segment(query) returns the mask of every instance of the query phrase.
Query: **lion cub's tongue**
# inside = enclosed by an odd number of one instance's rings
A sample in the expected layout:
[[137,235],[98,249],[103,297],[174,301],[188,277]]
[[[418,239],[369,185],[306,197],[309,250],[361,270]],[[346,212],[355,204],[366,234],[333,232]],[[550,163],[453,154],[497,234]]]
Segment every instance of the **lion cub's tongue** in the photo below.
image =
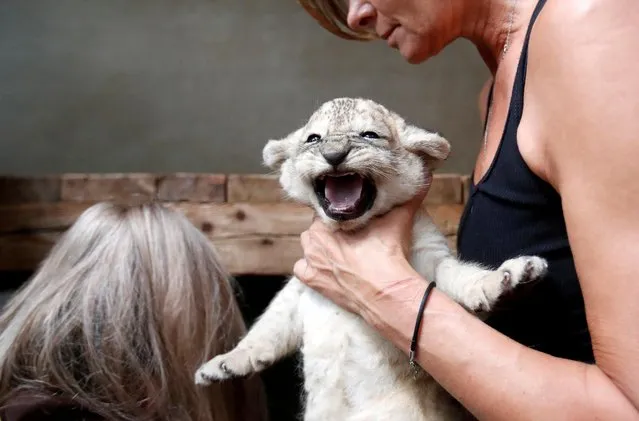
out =
[[355,175],[344,175],[346,176],[332,177],[326,177],[325,188],[325,197],[330,203],[332,209],[334,210],[343,211],[353,209],[357,203],[361,195],[363,186],[363,180],[361,176]]

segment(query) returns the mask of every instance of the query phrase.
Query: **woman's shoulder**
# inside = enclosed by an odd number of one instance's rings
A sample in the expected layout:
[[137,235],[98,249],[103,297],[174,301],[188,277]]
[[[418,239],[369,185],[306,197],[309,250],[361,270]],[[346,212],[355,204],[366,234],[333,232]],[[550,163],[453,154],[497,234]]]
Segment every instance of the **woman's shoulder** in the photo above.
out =
[[547,179],[557,188],[559,184],[558,174],[576,148],[581,149],[584,145],[583,133],[602,129],[601,125],[611,125],[614,118],[602,118],[610,109],[610,99],[615,98],[618,113],[635,108],[634,98],[618,94],[639,91],[639,84],[634,74],[639,64],[639,55],[635,54],[639,46],[639,3],[635,0],[547,0],[537,20],[530,40],[526,81],[527,111],[538,123],[534,129],[536,138],[544,152],[544,161],[547,168]]
[[[567,34],[573,31],[579,32],[583,31],[587,34],[587,27],[581,26],[587,24],[606,24],[615,23],[609,19],[614,16],[635,21],[639,18],[628,13],[629,9],[636,7],[636,0],[619,0],[615,1],[605,0],[545,0],[544,8],[541,11],[536,25],[543,27],[544,31],[551,30],[556,30],[555,35],[562,33]],[[591,32],[590,36],[596,35]]]
[[[530,65],[537,65],[542,66],[553,63],[542,59],[556,53],[560,63],[578,66],[583,64],[569,59],[571,57],[595,55],[607,46],[612,47],[610,41],[631,35],[625,31],[639,28],[639,3],[635,0],[620,0],[616,1],[602,0],[545,0],[546,2],[535,23],[534,35],[530,40],[529,54],[532,58]],[[563,56],[567,60],[560,60]]]
[[[639,32],[639,3],[635,0],[547,0],[535,23],[534,36],[531,37],[529,48],[529,67],[557,71],[563,69],[567,72],[581,69],[582,72],[594,69],[585,67],[590,61],[604,58],[608,53],[619,49],[636,47],[636,36]],[[637,55],[633,54],[622,61],[604,63],[610,66],[622,65],[629,60],[637,60]],[[569,73],[565,76],[576,76]],[[625,42],[630,38],[631,43]],[[634,77],[634,73],[628,77]]]

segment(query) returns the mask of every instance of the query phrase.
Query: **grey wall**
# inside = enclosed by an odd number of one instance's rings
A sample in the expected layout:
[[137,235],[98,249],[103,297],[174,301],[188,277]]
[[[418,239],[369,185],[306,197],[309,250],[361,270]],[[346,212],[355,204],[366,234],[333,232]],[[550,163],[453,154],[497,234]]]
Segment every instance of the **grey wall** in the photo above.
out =
[[459,41],[426,64],[412,66],[381,42],[367,44],[343,41],[319,28],[293,0],[1,0],[0,5],[0,173],[151,171],[262,172],[261,149],[266,139],[284,135],[301,123],[319,103],[336,96],[365,96],[382,102],[414,122],[438,129],[453,142],[453,153],[444,170],[468,172],[479,146],[480,126],[476,109],[477,93],[487,74],[471,44]]

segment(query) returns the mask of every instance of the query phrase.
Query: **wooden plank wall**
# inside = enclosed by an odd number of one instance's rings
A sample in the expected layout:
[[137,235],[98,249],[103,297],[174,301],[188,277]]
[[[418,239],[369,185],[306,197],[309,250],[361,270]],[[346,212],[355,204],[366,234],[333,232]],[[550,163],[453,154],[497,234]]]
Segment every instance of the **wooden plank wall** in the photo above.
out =
[[[260,174],[202,174],[179,173],[175,174],[69,174],[35,177],[0,177],[0,271],[34,270],[61,233],[68,228],[85,209],[98,201],[139,202],[152,199],[161,201],[185,214],[213,243],[229,271],[235,275],[277,275],[290,273],[294,262],[302,255],[298,236],[310,223],[313,214],[309,208],[285,199],[276,178]],[[454,174],[440,174],[435,177],[425,205],[440,228],[445,232],[453,246],[462,209],[467,194],[468,176]]]

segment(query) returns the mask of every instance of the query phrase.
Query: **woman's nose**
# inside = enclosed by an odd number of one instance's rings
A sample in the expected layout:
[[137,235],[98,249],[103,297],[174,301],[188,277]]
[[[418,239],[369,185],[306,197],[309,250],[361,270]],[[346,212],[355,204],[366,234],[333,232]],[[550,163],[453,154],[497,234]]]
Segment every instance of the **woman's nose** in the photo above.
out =
[[348,26],[355,31],[365,31],[374,29],[376,14],[375,8],[368,2],[364,0],[349,0],[349,7],[347,19]]

